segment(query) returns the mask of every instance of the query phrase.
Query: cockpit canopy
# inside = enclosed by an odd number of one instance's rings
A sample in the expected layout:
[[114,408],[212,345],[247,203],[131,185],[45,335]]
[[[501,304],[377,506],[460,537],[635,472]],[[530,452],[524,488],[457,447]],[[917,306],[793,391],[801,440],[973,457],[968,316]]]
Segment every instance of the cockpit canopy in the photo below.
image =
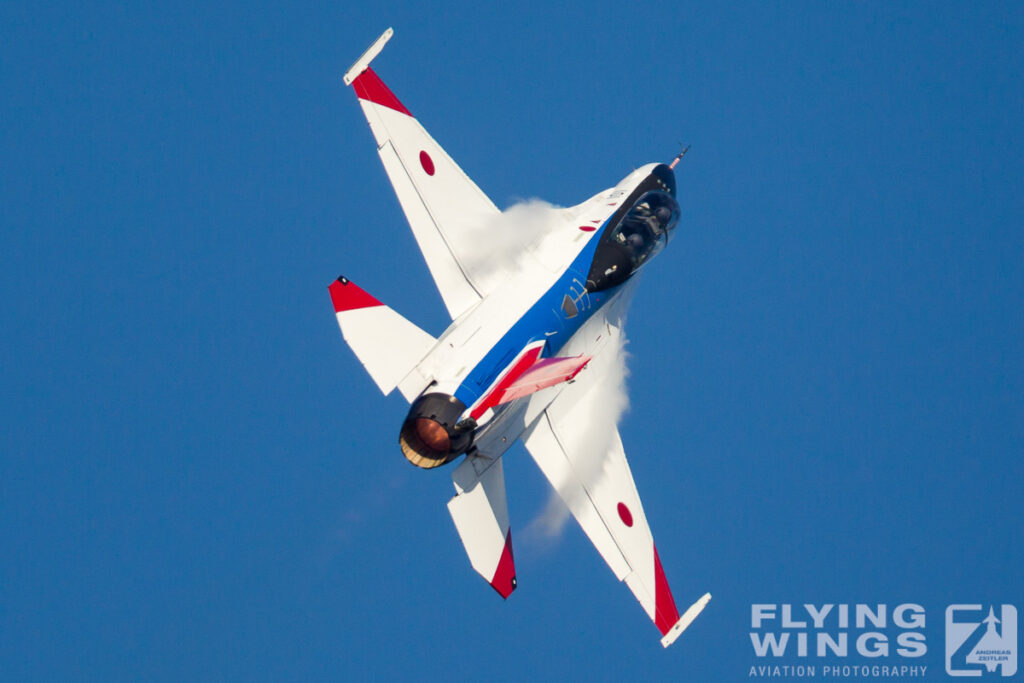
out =
[[640,196],[615,226],[602,237],[588,276],[588,290],[594,292],[620,284],[652,257],[666,246],[670,234],[677,224],[680,213],[678,204],[670,192],[674,190],[674,181],[670,188],[659,182],[664,189],[651,190]]
[[625,246],[629,251],[633,269],[639,268],[645,261],[666,246],[669,234],[675,227],[679,218],[679,208],[677,202],[667,193],[660,191],[650,191],[640,197],[612,232],[609,238]]

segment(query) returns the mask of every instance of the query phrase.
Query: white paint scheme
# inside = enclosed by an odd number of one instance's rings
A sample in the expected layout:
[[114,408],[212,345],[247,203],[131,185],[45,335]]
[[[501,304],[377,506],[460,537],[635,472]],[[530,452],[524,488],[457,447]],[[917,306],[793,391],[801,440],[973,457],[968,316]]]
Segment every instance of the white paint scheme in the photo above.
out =
[[364,71],[368,68],[370,63],[383,49],[386,44],[393,35],[393,30],[390,26],[359,58],[346,73],[343,77],[344,85],[349,85]]
[[[421,372],[438,382],[436,390],[452,393],[465,377],[466,372],[476,365],[505,334],[511,325],[530,309],[540,296],[554,284],[591,239],[599,237],[599,231],[589,233],[580,231],[578,227],[581,223],[604,222],[617,208],[616,198],[620,200],[633,188],[625,189],[620,185],[598,194],[577,206],[560,210],[561,221],[555,223],[545,238],[520,259],[513,277],[505,280],[477,305],[456,320],[440,337],[437,345],[420,365]],[[560,353],[564,356],[584,354],[590,355],[590,351],[579,347],[579,340],[585,337],[581,329]],[[646,171],[645,176],[655,164],[641,167],[636,173]],[[603,324],[592,319],[584,326]]]
[[[609,441],[604,452],[592,450],[594,433],[603,430],[589,416],[606,414],[600,404],[608,399],[607,385],[619,361],[614,354],[621,346],[620,342],[622,318],[605,317],[605,332],[610,353],[596,352],[592,361],[546,410],[544,415],[523,434],[523,441],[532,456],[618,579],[625,580],[652,619],[654,612],[654,574],[653,541],[618,432],[614,427],[604,427]],[[626,527],[618,516],[617,507],[620,502],[628,506],[633,518],[633,527]],[[635,279],[629,285],[635,287]]]
[[[590,218],[603,220],[612,212],[606,201],[617,188],[613,188],[576,207],[562,211],[563,226],[572,230],[552,230],[542,244],[530,249],[529,264],[479,263],[473,257],[488,241],[486,229],[501,212],[413,116],[361,98],[360,103],[377,143],[379,155],[430,271],[452,319],[456,319],[483,298],[505,284],[514,273],[520,286],[527,279],[518,271],[544,266],[553,274],[560,273],[580,249],[593,234],[575,230],[576,222],[585,214]],[[625,187],[635,185],[634,176],[645,177],[654,163],[636,170],[619,185]],[[429,176],[420,161],[420,152],[428,153],[434,167],[434,174]],[[371,47],[369,59],[357,61],[361,74],[377,54]]]
[[691,605],[669,631],[660,641],[664,648],[669,647],[696,618],[712,598],[711,593],[706,593],[692,605]]
[[[631,567],[595,503],[589,499],[588,486],[577,476],[577,463],[567,454],[547,412],[523,436],[524,443],[539,467],[556,491],[566,504],[590,540],[620,581],[625,579],[631,572]],[[649,616],[654,614],[654,590],[637,596]],[[622,446],[615,431],[614,443],[610,445],[610,451],[621,450]],[[653,587],[653,558],[650,545],[645,550],[649,557]],[[597,456],[610,461],[616,459],[606,455]],[[635,490],[629,498],[635,503]],[[615,515],[615,501],[612,505],[612,514]],[[597,474],[604,475],[603,469],[599,469]],[[631,478],[627,481],[632,484]]]
[[[411,168],[388,139],[379,145],[378,152],[421,251],[450,316],[456,318],[478,302],[481,297],[459,265],[414,180],[414,174],[423,174],[423,169]],[[386,108],[360,100],[364,110],[375,109],[391,113],[395,116],[405,116]],[[371,120],[371,129],[373,120],[369,112],[366,117]],[[435,158],[435,168],[439,160]]]
[[[385,106],[361,99],[360,103],[377,141],[380,157],[451,317],[456,318],[486,295],[478,281],[480,275],[463,266],[468,244],[479,244],[481,226],[499,214],[499,210],[429,134],[415,118]],[[421,152],[429,154],[435,173],[429,176],[420,161]]]
[[436,343],[434,338],[387,306],[379,305],[336,312],[336,317],[343,336],[363,366],[385,396],[417,365]]
[[[338,314],[343,333],[383,391],[398,386],[410,403],[424,390],[453,394],[468,374],[552,285],[591,239],[598,239],[601,233],[580,231],[578,225],[601,225],[657,164],[644,165],[614,186],[573,207],[559,210],[549,232],[515,263],[478,263],[472,258],[481,238],[480,227],[499,214],[496,207],[411,115],[360,98],[383,164],[453,322],[437,340],[398,316],[422,337],[392,357],[383,344],[402,335],[391,318],[359,339],[357,349]],[[505,545],[509,524],[501,456],[519,438],[619,580],[624,580],[651,619],[656,621],[657,587],[653,538],[616,428],[598,420],[607,384],[618,364],[624,314],[639,278],[635,275],[614,297],[593,314],[559,351],[560,356],[588,355],[594,357],[571,383],[547,388],[509,404],[478,432],[472,453],[451,473],[457,494],[447,505],[473,568],[491,583]],[[667,648],[711,600],[707,593],[674,622],[660,641]],[[362,74],[390,36],[390,28],[345,76],[348,84]],[[619,502],[629,507],[633,525],[625,525],[618,512]],[[603,431],[608,435],[599,449],[588,443],[588,437]],[[434,175],[429,175],[419,160],[423,150],[433,161]],[[552,334],[559,322],[552,316]],[[379,351],[370,363],[363,359]]]
[[490,583],[494,578],[506,541],[509,525],[504,478],[501,459],[473,456],[465,459],[451,474],[457,494],[446,504],[473,568]]

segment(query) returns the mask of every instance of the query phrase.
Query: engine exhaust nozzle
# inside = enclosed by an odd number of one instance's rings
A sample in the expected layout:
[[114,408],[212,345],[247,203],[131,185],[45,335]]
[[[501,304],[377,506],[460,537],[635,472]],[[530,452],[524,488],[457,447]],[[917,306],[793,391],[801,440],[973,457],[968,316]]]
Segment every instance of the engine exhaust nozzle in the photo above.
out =
[[458,423],[459,416],[466,410],[465,405],[453,396],[441,393],[431,393],[419,397],[412,405],[400,431],[399,440],[403,454],[413,464],[422,468],[433,468],[446,464],[468,450],[473,440],[472,429]]

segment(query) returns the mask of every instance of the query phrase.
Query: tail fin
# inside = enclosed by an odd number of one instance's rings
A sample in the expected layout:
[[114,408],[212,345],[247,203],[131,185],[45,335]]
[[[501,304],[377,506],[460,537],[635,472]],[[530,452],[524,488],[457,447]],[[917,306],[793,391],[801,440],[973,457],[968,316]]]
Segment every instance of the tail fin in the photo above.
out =
[[436,339],[345,278],[340,277],[328,287],[338,322],[344,338],[379,388],[386,396],[395,388],[436,344]]

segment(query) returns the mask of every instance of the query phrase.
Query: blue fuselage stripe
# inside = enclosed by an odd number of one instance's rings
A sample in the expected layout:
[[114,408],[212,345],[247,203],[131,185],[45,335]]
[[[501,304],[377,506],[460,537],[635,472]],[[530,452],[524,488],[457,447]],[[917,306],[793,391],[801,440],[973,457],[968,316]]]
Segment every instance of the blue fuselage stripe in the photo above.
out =
[[468,374],[454,394],[466,407],[476,403],[501,372],[528,343],[544,339],[548,342],[541,356],[551,356],[558,352],[589,318],[617,292],[621,285],[593,294],[584,295],[586,304],[572,317],[568,317],[562,306],[565,295],[580,294],[585,286],[588,273],[607,220],[556,282],[508,330],[498,342]]

